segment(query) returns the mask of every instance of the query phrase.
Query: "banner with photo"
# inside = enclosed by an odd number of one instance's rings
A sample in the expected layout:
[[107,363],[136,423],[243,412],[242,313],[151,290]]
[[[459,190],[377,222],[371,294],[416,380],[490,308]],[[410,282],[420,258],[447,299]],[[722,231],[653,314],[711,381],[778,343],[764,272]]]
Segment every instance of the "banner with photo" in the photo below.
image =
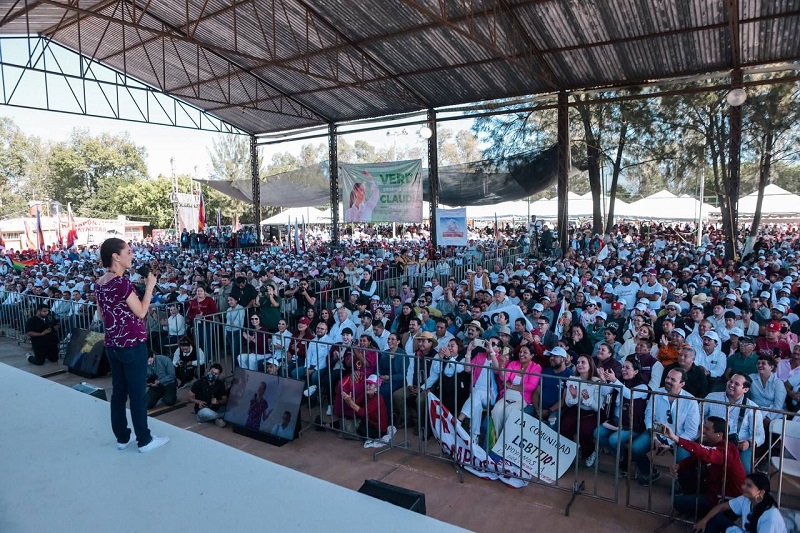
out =
[[468,243],[468,233],[466,213],[466,208],[448,209],[437,209],[436,215],[437,241],[439,246],[466,246]]
[[421,167],[421,159],[404,161],[364,164],[339,164],[338,174],[344,209],[343,222],[380,222],[421,223],[423,199]]

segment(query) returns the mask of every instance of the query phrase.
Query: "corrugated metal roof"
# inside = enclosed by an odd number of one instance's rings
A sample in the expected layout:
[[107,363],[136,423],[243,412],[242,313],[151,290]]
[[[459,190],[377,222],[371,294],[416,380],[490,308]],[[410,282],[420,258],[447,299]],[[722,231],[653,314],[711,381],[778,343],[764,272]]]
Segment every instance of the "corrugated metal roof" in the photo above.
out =
[[[165,0],[150,2],[131,0],[82,1],[76,6],[66,0],[0,0],[0,34],[40,34],[211,112],[244,131],[262,133],[443,106],[559,90],[584,89],[728,69],[800,58],[800,0],[733,0],[739,15],[732,20],[727,0],[375,0]],[[731,28],[738,28],[738,50],[732,50]]]

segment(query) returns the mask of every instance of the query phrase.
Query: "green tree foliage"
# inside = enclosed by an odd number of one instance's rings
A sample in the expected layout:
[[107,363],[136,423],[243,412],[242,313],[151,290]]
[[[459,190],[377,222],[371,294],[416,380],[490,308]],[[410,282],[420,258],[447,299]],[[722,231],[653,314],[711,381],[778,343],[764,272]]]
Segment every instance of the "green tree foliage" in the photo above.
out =
[[33,199],[41,199],[46,198],[47,168],[46,161],[50,148],[35,137],[27,137],[14,121],[6,117],[0,117],[0,216],[9,216],[16,215],[27,210],[26,201]]
[[[209,170],[209,179],[213,180],[245,182],[249,192],[252,173],[250,151],[250,140],[243,135],[220,135],[213,140],[209,154],[211,161],[211,166]],[[203,191],[206,207],[207,222],[210,226],[216,224],[216,212],[219,208],[222,225],[231,225],[235,227],[240,223],[254,223],[254,216],[252,204],[240,201],[217,191],[210,187],[203,186]],[[259,154],[258,165],[262,184],[268,171],[264,167],[264,160]],[[271,215],[275,210],[268,207],[262,207],[262,217]]]
[[48,159],[50,174],[48,192],[51,198],[66,204],[71,202],[75,208],[79,208],[90,200],[89,207],[95,209],[107,207],[106,200],[97,197],[106,194],[123,184],[147,178],[147,170],[145,162],[146,150],[132,142],[127,134],[117,135],[103,133],[94,137],[86,130],[75,129],[66,141],[53,146]]

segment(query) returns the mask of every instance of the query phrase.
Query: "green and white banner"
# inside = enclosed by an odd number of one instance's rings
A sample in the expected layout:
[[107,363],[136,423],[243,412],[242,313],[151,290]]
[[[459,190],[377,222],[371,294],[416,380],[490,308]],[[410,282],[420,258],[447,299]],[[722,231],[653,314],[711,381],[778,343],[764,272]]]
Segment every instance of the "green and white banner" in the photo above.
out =
[[423,199],[421,168],[421,160],[363,164],[339,164],[339,179],[344,207],[344,222],[370,222],[375,223],[384,222],[421,223]]

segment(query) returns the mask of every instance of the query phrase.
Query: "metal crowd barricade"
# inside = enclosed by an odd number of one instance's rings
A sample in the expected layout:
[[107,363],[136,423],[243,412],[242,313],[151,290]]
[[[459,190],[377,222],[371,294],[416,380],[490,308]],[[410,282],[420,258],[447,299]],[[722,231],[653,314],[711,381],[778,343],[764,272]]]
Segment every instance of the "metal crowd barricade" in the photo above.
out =
[[218,363],[223,367],[224,375],[228,377],[232,376],[235,368],[235,363],[230,350],[225,341],[224,330],[226,311],[218,313],[195,317],[192,323],[192,330],[187,334],[196,349],[202,350],[205,360],[206,368],[214,363]]
[[[190,299],[182,302],[162,303],[151,303],[146,321],[149,348],[155,353],[172,357],[174,352],[178,347],[179,340],[190,330],[192,325],[185,319]],[[175,307],[182,320],[171,319],[171,307]]]
[[[461,361],[451,361],[434,358],[430,363],[430,368],[414,355],[394,354],[404,360],[402,367],[417,385],[416,390],[407,388],[406,374],[396,381],[389,364],[388,383],[400,384],[391,390],[379,392],[382,398],[390,398],[386,407],[391,429],[376,455],[392,449],[401,449],[449,462],[461,476],[465,468],[489,474],[498,474],[497,468],[481,464],[476,465],[466,457],[446,453],[438,443],[434,445],[429,439],[433,436],[427,402],[427,390],[434,391],[442,402],[455,406],[452,415],[457,418],[460,413],[469,413],[470,418],[480,412],[482,419],[490,420],[497,405],[494,401],[486,402],[484,398],[493,398],[491,386],[495,371],[487,367]],[[616,459],[611,466],[601,468],[599,459],[591,469],[583,468],[577,450],[574,464],[562,477],[551,484],[539,480],[540,471],[522,475],[518,473],[525,470],[521,453],[516,461],[506,458],[505,443],[540,451],[544,432],[538,432],[538,443],[525,438],[520,424],[520,435],[507,435],[502,429],[498,430],[502,452],[495,463],[510,467],[500,472],[504,477],[515,478],[556,488],[576,495],[581,494],[592,498],[613,502],[618,501],[619,485]],[[310,425],[340,433],[347,438],[365,440],[357,431],[356,417],[351,415],[340,417],[338,421],[332,419],[327,408],[330,404],[334,414],[342,408],[335,403],[341,401],[336,389],[346,377],[357,378],[355,367],[338,374],[333,367],[335,360],[330,359],[326,371],[320,372],[319,382],[310,380],[304,372],[295,372],[294,377],[306,380],[306,387],[317,384],[318,388],[315,393],[304,398],[310,417]],[[491,372],[483,382],[487,390],[472,388],[467,398],[458,398],[457,389],[452,399],[440,396],[444,379],[455,379],[445,373],[448,364],[464,370]],[[598,382],[585,382],[572,378],[521,372],[547,380],[556,380],[558,391],[567,390],[566,381],[579,388],[593,385],[598,396],[597,404],[602,405],[602,397],[619,385],[607,385],[597,386]],[[557,450],[561,444],[560,424],[563,407],[560,403],[555,423],[551,424],[556,436],[552,444]],[[328,352],[345,349],[344,345],[318,341],[309,341],[325,346]],[[613,477],[610,484],[597,478],[609,471]],[[600,409],[588,419],[600,424]],[[390,352],[378,352],[378,366],[381,366],[380,357],[390,357]],[[470,439],[470,451],[475,451],[480,444]],[[580,433],[582,418],[578,416],[576,434]],[[419,437],[417,447],[412,444],[412,433]],[[485,423],[481,420],[469,422],[482,428]],[[559,454],[554,459],[558,470]],[[413,363],[415,371],[411,372],[407,370]],[[541,395],[541,384],[535,393]],[[505,415],[501,402],[500,415]],[[474,410],[472,402],[480,402]],[[414,374],[421,369],[421,373],[414,379]],[[619,455],[620,442],[615,455]],[[361,424],[370,424],[368,419]]]
[[[747,440],[751,452],[749,469],[745,466],[746,471],[764,470],[772,479],[771,489],[779,507],[783,498],[788,494],[784,483],[785,477],[796,481],[800,476],[800,471],[784,472],[784,464],[800,464],[786,448],[787,440],[793,438],[800,445],[800,421],[793,421],[794,412],[725,402],[704,398],[689,397],[690,401],[696,402],[700,413],[700,426],[696,441],[703,445],[704,439],[702,428],[709,411],[722,409],[726,416],[719,417],[726,420],[728,429],[724,440],[726,447],[733,436],[741,431],[739,420],[743,426],[748,421],[751,433]],[[628,478],[626,493],[626,507],[663,517],[667,520],[665,527],[677,520],[690,524],[701,518],[696,505],[694,516],[680,514],[673,508],[678,486],[669,479],[669,489],[662,483],[641,487]],[[673,451],[666,456],[670,467],[677,462],[678,447],[673,445]],[[765,441],[761,446],[756,443],[757,427],[760,423],[764,431]],[[728,462],[730,457],[724,457],[722,487],[727,487]],[[702,490],[701,469],[697,468],[695,481],[699,495]],[[657,396],[669,396],[664,391],[650,391],[650,398]],[[650,421],[652,428],[657,422],[673,424],[666,421],[655,420],[655,412]],[[653,472],[657,469],[655,452],[651,450],[653,457]],[[772,415],[768,424],[762,422],[765,414]],[[681,414],[678,409],[674,426],[678,425]],[[736,421],[736,432],[732,431],[732,422]],[[627,460],[631,460],[631,443]],[[721,494],[717,497],[728,499],[727,495]],[[797,497],[800,492],[793,492],[792,496]],[[773,479],[778,475],[777,486]],[[740,418],[740,409],[744,414]]]
[[52,320],[59,326],[59,340],[63,341],[68,338],[74,328],[98,331],[102,331],[103,327],[97,312],[97,307],[95,303],[70,299],[58,299],[9,291],[0,293],[0,329],[6,337],[11,338],[21,343],[30,341],[25,332],[27,321],[36,314],[38,305],[44,303],[50,307]]
[[[532,442],[523,436],[523,426],[519,425],[520,434],[507,435],[505,429],[494,427],[494,435],[503,450],[496,463],[514,468],[499,472],[504,476],[553,487],[573,494],[573,498],[579,494],[615,503],[618,499],[617,462],[610,469],[613,477],[612,490],[604,490],[605,485],[599,482],[598,477],[602,472],[599,460],[588,470],[582,466],[579,439],[574,439],[578,445],[574,464],[561,478],[557,478],[552,484],[541,481],[541,462],[538,471],[523,476],[517,473],[525,470],[520,452],[518,462],[506,458],[505,450],[508,443],[533,450],[541,450],[543,432],[538,432],[537,441]],[[484,402],[485,397],[491,398],[490,383],[486,381],[486,390],[477,392],[473,386],[467,398],[457,398],[458,392],[453,399],[438,397],[445,403],[449,403],[459,411],[450,413],[455,417],[464,414],[471,418],[478,410],[473,408],[473,402],[479,401],[483,420],[468,422],[473,433],[476,423],[480,426],[484,444],[490,420],[496,407],[499,411],[500,418],[504,419],[512,414],[504,411],[505,402]],[[520,376],[531,375],[539,378],[539,384],[533,394],[538,396],[540,406],[543,392],[542,380],[553,380],[558,382],[557,389],[564,392],[569,384],[574,384],[580,392],[584,386],[597,387],[597,404],[602,405],[602,399],[611,390],[621,386],[604,384],[599,387],[597,382],[584,382],[572,377],[561,377],[537,373],[517,372]],[[429,440],[422,439],[418,450],[425,455],[450,462],[455,466],[460,476],[465,467],[487,474],[498,474],[496,467],[464,462],[464,457],[456,457],[443,451],[439,444],[431,446]],[[563,402],[559,402],[558,412],[554,422],[550,420],[540,422],[550,426],[556,433],[555,442],[550,442],[556,450],[561,447],[561,424],[564,407]],[[421,435],[429,435],[430,418],[426,416],[420,418],[417,432]],[[489,371],[488,367],[462,361],[455,365],[471,370],[470,375],[477,370]],[[600,409],[587,418],[594,421],[594,427],[600,427]],[[582,424],[588,423],[581,416],[577,416],[576,435],[580,434]],[[533,415],[535,407],[526,405],[522,412]],[[554,456],[556,471],[560,465],[560,455]],[[407,445],[407,438],[402,442],[393,443],[394,447]],[[470,452],[478,446],[470,437]],[[444,376],[440,375],[438,382],[440,392]],[[503,375],[503,371],[492,369],[493,373]],[[567,508],[567,515],[572,504],[572,499]],[[423,409],[426,402],[423,397],[422,401]]]
[[6,337],[16,340],[19,344],[28,340],[25,334],[25,327],[27,320],[33,315],[30,312],[30,304],[26,295],[15,291],[0,291],[0,329]]

